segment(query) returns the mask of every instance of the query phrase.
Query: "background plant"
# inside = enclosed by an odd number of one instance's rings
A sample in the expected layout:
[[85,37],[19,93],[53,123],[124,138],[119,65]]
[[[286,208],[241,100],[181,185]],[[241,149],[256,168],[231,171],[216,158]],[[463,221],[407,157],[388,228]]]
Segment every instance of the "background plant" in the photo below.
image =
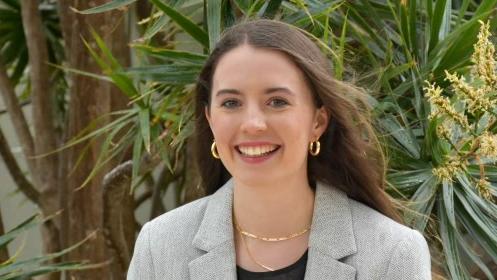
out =
[[[174,46],[164,48],[156,45],[153,40],[135,46],[146,55],[161,60],[154,60],[160,65],[152,65],[147,61],[146,66],[132,69],[127,73],[134,77],[157,86],[154,82],[168,85],[175,84],[189,95],[193,94],[188,87],[194,82],[193,77],[201,62],[194,66],[184,63],[185,56],[197,57],[206,53],[208,48],[213,46],[221,30],[240,20],[256,17],[275,17],[305,29],[320,43],[334,65],[337,78],[355,79],[354,73],[360,73],[359,83],[369,88],[375,97],[372,101],[378,112],[378,126],[384,130],[391,161],[389,174],[390,192],[406,206],[406,221],[430,237],[436,266],[444,267],[452,279],[467,279],[470,273],[483,275],[492,279],[492,272],[487,266],[495,262],[494,251],[488,244],[496,244],[492,236],[496,229],[488,224],[495,223],[494,216],[478,212],[472,212],[465,216],[466,224],[447,226],[446,215],[464,214],[465,204],[453,206],[458,193],[448,191],[431,171],[442,161],[433,131],[436,126],[428,121],[428,102],[423,93],[423,80],[443,81],[445,70],[465,72],[471,62],[470,58],[478,29],[478,20],[486,18],[494,8],[495,1],[484,1],[479,5],[468,2],[454,3],[445,1],[425,2],[354,1],[349,3],[338,1],[287,2],[277,1],[260,2],[226,1],[221,3],[214,1],[204,1],[204,24],[208,31],[202,31],[188,18],[179,13],[181,6],[170,5],[152,0],[161,16],[169,17],[203,49],[200,53],[181,52],[181,60]],[[476,242],[468,245],[471,234],[467,231],[469,223],[473,225],[472,229],[477,232],[482,230],[484,234],[476,234]],[[165,143],[181,143],[190,134],[179,136],[173,134]],[[467,203],[480,203],[471,193],[461,193]],[[98,12],[124,3],[115,2],[88,12]],[[485,201],[487,210],[494,210],[490,199]],[[178,79],[176,73],[186,74],[181,78],[190,77],[186,80]],[[458,227],[466,228],[464,234],[458,234]],[[156,36],[162,32],[152,24]],[[155,23],[160,22],[161,17],[157,15]],[[167,101],[159,97],[154,102]],[[162,30],[170,30],[165,23]],[[486,255],[483,260],[479,259],[480,254]],[[173,119],[163,119],[174,123]],[[182,119],[181,123],[188,126]],[[135,158],[135,163],[141,162]]]
[[[132,214],[126,217],[126,213],[134,210],[130,204],[132,200],[125,197],[119,202],[115,194],[112,201],[117,201],[123,207],[111,212],[109,204],[104,207],[101,178],[108,167],[104,166],[87,188],[77,190],[91,170],[102,141],[98,139],[77,145],[58,153],[53,153],[71,138],[77,135],[94,119],[113,111],[124,108],[127,100],[118,90],[106,82],[68,74],[51,65],[59,65],[84,71],[97,72],[98,66],[92,59],[88,59],[88,52],[81,39],[90,37],[92,27],[100,33],[121,64],[126,65],[129,60],[126,43],[125,30],[120,12],[111,12],[90,17],[77,16],[70,8],[89,8],[89,1],[62,0],[58,1],[48,0],[41,1],[1,0],[0,8],[0,91],[8,118],[14,128],[15,140],[9,143],[0,129],[0,154],[19,191],[38,208],[44,217],[49,217],[62,210],[61,214],[40,224],[43,253],[50,256],[81,241],[91,232],[95,232],[95,238],[90,239],[83,245],[55,258],[44,258],[48,262],[66,263],[89,259],[94,263],[106,262],[111,258],[118,260],[126,257],[117,258],[112,247],[131,247],[134,238],[135,224]],[[95,273],[107,279],[113,274],[124,278],[126,267],[116,261],[94,269],[73,272],[66,277],[83,277],[94,278]],[[121,239],[117,242],[108,241],[115,231],[114,220],[125,225],[125,230],[119,229]],[[61,279],[60,270],[51,270],[49,274],[42,275],[42,279]],[[16,157],[11,148],[21,148],[21,157]],[[112,116],[100,121],[97,125],[104,125],[112,120]],[[77,160],[84,160],[86,164],[75,169]],[[83,158],[79,157],[81,150],[90,151]],[[93,4],[103,4],[104,0],[96,0]],[[107,164],[118,165],[117,160]]]
[[[75,270],[88,269],[96,266],[94,265],[86,265],[80,262],[71,262],[55,263],[51,264],[49,261],[54,260],[74,249],[84,243],[87,240],[82,240],[76,244],[59,252],[54,253],[47,255],[32,258],[25,260],[18,260],[18,255],[23,248],[22,247],[12,256],[7,259],[2,259],[0,265],[0,280],[27,279],[34,276],[44,275],[53,272],[58,272],[68,270]],[[23,222],[8,232],[0,236],[0,250],[6,250],[7,245],[31,228],[40,225],[43,221],[39,214],[36,214],[23,221]],[[53,218],[52,216],[47,219]]]
[[[446,72],[446,79],[449,83],[446,90],[429,83],[425,88],[425,93],[429,103],[428,129],[425,133],[425,148],[432,152],[431,173],[425,172],[426,179],[413,196],[411,208],[415,210],[422,210],[427,216],[408,215],[408,219],[418,227],[424,226],[430,217],[438,220],[438,232],[441,237],[448,269],[454,279],[470,279],[469,263],[473,262],[483,271],[488,279],[493,279],[493,274],[487,265],[496,260],[497,230],[497,207],[494,200],[497,194],[495,171],[495,163],[497,159],[496,112],[496,75],[494,46],[489,42],[489,25],[483,23],[475,45],[469,74],[464,77]],[[438,212],[429,214],[426,210],[426,197],[430,202],[427,207],[439,208]],[[449,96],[442,95],[449,91]],[[482,257],[488,261],[482,261]]]

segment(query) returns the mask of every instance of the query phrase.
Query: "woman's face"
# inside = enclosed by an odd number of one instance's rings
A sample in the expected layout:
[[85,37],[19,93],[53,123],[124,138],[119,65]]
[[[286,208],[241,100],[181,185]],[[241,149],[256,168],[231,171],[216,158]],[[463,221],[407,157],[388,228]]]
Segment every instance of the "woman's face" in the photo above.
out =
[[311,92],[300,69],[284,54],[278,51],[252,47],[248,45],[242,45],[224,54],[218,63],[213,76],[210,109],[205,112],[214,136],[220,157],[224,165],[233,177],[247,184],[267,183],[272,181],[279,182],[291,179],[307,179],[307,168],[308,146],[310,142],[318,139],[327,127],[328,118],[324,108],[317,109],[313,102]]

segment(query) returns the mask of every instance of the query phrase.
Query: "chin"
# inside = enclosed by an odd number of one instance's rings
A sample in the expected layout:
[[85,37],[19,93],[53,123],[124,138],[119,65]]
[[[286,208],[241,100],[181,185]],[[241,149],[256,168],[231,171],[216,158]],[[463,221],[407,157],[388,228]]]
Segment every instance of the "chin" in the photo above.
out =
[[233,176],[235,180],[245,185],[253,186],[264,185],[265,185],[272,182],[280,182],[282,181],[280,176],[273,176],[270,171],[263,174],[260,173],[262,172],[254,172],[250,174],[247,173],[243,174],[238,174],[234,176]]

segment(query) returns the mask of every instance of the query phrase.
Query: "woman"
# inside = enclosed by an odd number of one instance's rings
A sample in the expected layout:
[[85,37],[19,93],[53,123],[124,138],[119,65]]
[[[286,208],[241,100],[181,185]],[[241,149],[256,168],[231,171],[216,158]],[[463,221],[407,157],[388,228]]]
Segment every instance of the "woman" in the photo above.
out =
[[361,92],[332,78],[328,61],[314,43],[299,29],[276,21],[257,20],[234,26],[225,33],[210,56],[199,77],[196,93],[196,152],[202,183],[210,195],[169,212],[147,223],[140,232],[128,274],[128,279],[430,279],[430,254],[422,234],[399,223],[399,219],[383,189],[385,168],[383,157],[369,121]]

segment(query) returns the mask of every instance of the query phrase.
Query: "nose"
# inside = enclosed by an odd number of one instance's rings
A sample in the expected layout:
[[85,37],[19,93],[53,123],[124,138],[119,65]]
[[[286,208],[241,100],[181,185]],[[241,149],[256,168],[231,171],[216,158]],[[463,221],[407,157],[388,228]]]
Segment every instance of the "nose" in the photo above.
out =
[[267,129],[266,117],[264,113],[261,109],[256,106],[251,106],[251,108],[247,108],[246,112],[243,119],[241,127],[242,131],[248,134],[255,134],[259,132],[263,131]]

